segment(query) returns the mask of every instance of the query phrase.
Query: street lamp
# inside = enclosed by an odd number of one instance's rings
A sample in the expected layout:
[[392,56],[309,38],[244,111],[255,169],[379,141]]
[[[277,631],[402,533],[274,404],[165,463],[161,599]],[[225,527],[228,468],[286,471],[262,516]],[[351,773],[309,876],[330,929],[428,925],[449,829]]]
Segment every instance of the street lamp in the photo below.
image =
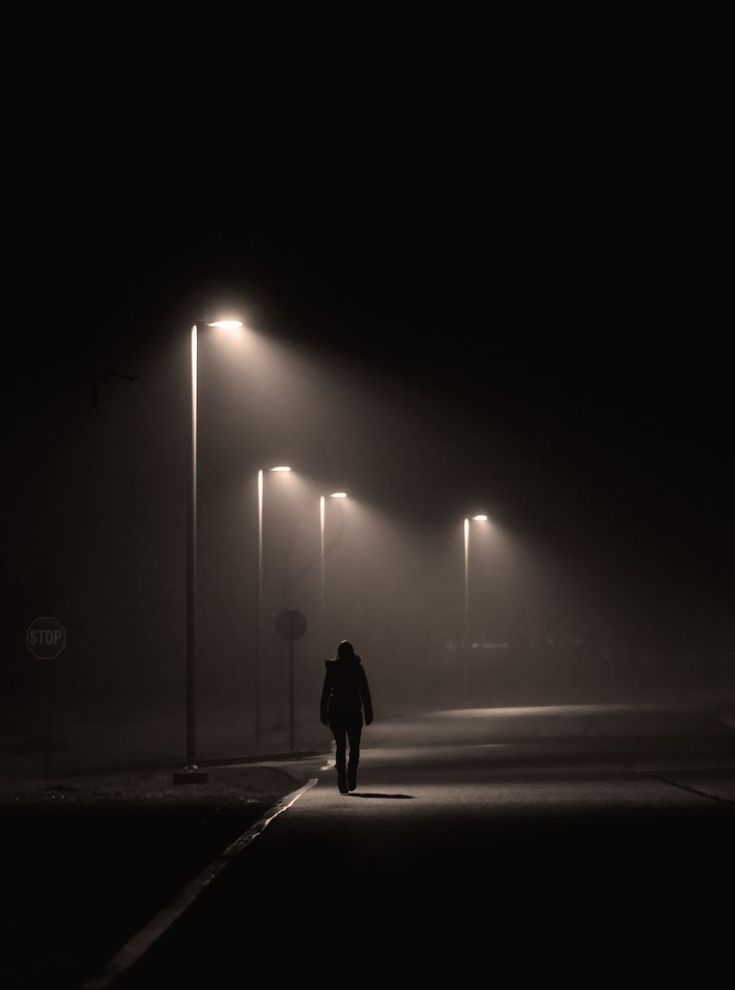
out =
[[464,519],[463,531],[464,535],[464,616],[463,631],[464,647],[463,651],[464,657],[464,706],[468,707],[469,681],[468,643],[470,636],[469,580],[469,560],[471,520],[478,522],[487,522],[488,517],[484,514],[478,514]]
[[[325,611],[325,541],[326,519],[326,496],[322,495],[320,498],[320,632],[322,644],[322,652],[326,648]],[[347,492],[334,492],[328,497],[338,499],[344,499],[348,497]]]
[[[256,588],[256,642],[254,672],[255,725],[255,739],[256,745],[260,744],[262,732],[261,673],[262,645],[262,604],[263,582],[263,510],[264,472],[262,468],[258,472],[258,570]],[[292,470],[289,466],[281,465],[266,469],[270,473],[288,473]]]
[[190,390],[191,394],[190,447],[190,464],[188,490],[187,549],[186,647],[186,674],[185,678],[186,710],[186,760],[184,769],[174,773],[174,783],[206,781],[208,775],[196,766],[195,676],[196,656],[195,640],[197,557],[197,438],[198,358],[198,330],[208,327],[229,331],[241,329],[243,325],[240,320],[221,320],[212,322],[199,321],[192,326],[190,345]]

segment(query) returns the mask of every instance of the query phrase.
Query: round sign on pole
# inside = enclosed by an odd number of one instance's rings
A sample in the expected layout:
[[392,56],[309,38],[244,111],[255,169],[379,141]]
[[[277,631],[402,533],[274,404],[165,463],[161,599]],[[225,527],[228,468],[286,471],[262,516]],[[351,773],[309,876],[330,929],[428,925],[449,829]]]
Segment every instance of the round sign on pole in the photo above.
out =
[[275,620],[275,628],[278,635],[285,640],[292,642],[303,637],[307,629],[307,621],[305,616],[299,610],[283,610],[276,615]]
[[66,633],[64,627],[55,617],[37,617],[28,627],[26,633],[26,646],[28,650],[35,658],[40,660],[55,659],[62,653],[66,645]]

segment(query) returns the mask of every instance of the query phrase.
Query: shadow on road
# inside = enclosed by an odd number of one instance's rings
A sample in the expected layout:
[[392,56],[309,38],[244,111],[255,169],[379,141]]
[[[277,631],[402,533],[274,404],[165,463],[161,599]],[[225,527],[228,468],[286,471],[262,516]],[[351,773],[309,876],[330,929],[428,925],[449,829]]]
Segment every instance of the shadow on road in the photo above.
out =
[[367,792],[362,793],[354,793],[350,794],[351,797],[370,798],[393,799],[413,799],[413,795],[399,794],[390,794]]

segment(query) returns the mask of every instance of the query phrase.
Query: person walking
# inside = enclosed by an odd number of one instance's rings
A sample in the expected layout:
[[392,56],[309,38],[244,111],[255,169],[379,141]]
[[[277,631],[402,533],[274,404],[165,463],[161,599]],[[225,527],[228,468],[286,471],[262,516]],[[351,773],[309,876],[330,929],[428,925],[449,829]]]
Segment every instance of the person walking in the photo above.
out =
[[[363,723],[362,712],[364,712],[366,726],[373,722],[372,703],[366,674],[359,656],[355,652],[352,644],[345,640],[339,644],[336,658],[325,662],[326,672],[320,702],[320,718],[323,725],[329,725],[336,744],[336,767],[339,792],[345,794],[357,788],[357,773],[360,751],[360,740]],[[349,761],[345,760],[347,740],[349,740]]]

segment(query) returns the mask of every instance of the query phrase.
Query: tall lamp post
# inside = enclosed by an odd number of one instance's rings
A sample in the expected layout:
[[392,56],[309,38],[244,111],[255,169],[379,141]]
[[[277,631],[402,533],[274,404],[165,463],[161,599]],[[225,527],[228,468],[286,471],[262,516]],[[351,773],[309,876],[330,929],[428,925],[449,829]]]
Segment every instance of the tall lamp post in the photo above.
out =
[[196,720],[195,716],[196,622],[197,544],[197,457],[198,341],[198,330],[210,327],[226,330],[234,330],[242,328],[242,322],[238,320],[211,321],[199,321],[192,326],[190,344],[190,377],[191,411],[189,438],[189,449],[190,457],[188,490],[187,550],[186,637],[186,673],[185,677],[186,719],[185,765],[183,769],[174,773],[174,783],[205,782],[208,774],[197,767],[196,760]]
[[[258,472],[258,569],[256,587],[256,641],[254,673],[255,743],[259,746],[262,736],[261,666],[262,662],[262,626],[263,568],[263,506],[264,484],[264,472],[261,468]],[[291,473],[291,467],[282,465],[267,469],[269,473]]]
[[[325,560],[326,546],[325,542],[326,524],[326,500],[327,496],[322,495],[320,498],[320,633],[323,652],[326,648],[325,611]],[[344,499],[348,497],[347,492],[334,492],[328,497],[338,499]]]
[[463,530],[464,544],[464,610],[463,633],[464,673],[463,679],[464,683],[464,706],[467,707],[469,703],[469,659],[470,619],[469,578],[469,561],[471,521],[486,522],[488,517],[484,513],[464,518]]

